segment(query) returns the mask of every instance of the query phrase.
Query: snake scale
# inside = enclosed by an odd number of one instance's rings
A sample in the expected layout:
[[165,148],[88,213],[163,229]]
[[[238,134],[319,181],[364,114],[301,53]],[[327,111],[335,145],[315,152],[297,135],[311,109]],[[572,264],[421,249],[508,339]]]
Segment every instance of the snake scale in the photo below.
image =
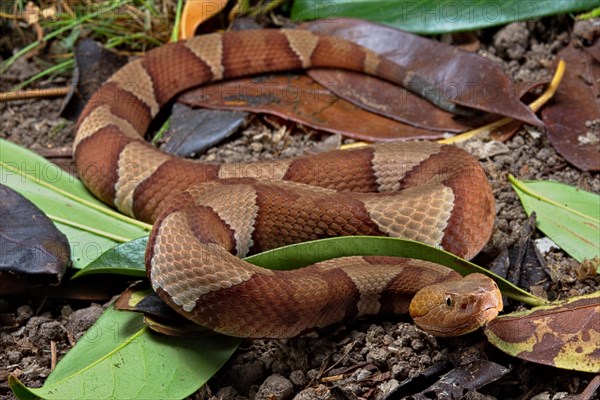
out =
[[350,318],[381,313],[410,313],[419,326],[437,335],[447,336],[470,332],[495,317],[502,306],[496,283],[479,273],[463,278],[453,270],[425,261],[388,257],[347,257],[327,261],[294,271],[271,271],[247,263],[238,257],[292,243],[341,235],[382,235],[408,238],[439,246],[461,257],[472,258],[490,238],[495,212],[492,191],[481,166],[472,156],[455,147],[426,142],[394,142],[282,160],[254,163],[216,164],[200,163],[167,155],[144,141],[144,136],[155,116],[177,93],[204,83],[260,73],[320,67],[340,68],[364,72],[405,86],[415,82],[415,76],[372,52],[347,41],[300,30],[259,30],[210,34],[160,47],[122,67],[101,87],[84,108],[75,130],[74,157],[81,179],[98,198],[126,214],[154,224],[146,251],[146,270],[153,288],[165,302],[185,317],[212,330],[234,336],[281,338],[290,337]]

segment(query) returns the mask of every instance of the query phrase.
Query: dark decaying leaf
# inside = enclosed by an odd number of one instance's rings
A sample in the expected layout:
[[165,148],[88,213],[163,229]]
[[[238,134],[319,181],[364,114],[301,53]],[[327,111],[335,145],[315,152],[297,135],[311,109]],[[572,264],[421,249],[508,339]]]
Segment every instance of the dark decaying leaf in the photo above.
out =
[[96,42],[90,39],[85,39],[77,43],[75,50],[75,56],[76,66],[73,77],[71,89],[62,106],[60,113],[61,117],[71,120],[76,120],[90,98],[111,75],[128,61],[127,57],[119,55],[102,47]]
[[[476,54],[465,52],[451,46],[381,25],[353,19],[338,18],[334,20],[322,20],[301,25],[301,27],[320,33],[338,36],[360,44],[415,72],[428,82],[435,83],[435,87],[445,96],[460,105],[491,113],[510,117],[537,126],[544,125],[529,108],[518,100],[517,93],[510,79],[498,64]],[[354,92],[363,93],[364,89],[357,85]]]
[[164,143],[161,147],[165,152],[185,157],[189,157],[200,154],[209,148],[215,145],[235,132],[246,122],[248,114],[240,111],[227,111],[192,109],[180,103],[176,103],[173,108],[169,132],[165,133]]
[[489,270],[507,279],[512,283],[524,289],[531,291],[533,287],[547,289],[550,283],[548,274],[546,271],[546,263],[532,239],[532,236],[536,228],[536,215],[534,211],[521,228],[519,240],[509,249],[503,249],[493,262]]
[[59,284],[70,261],[70,250],[67,238],[57,229],[49,218],[31,202],[10,188],[0,184],[0,250],[0,295],[17,292],[26,288],[31,285],[50,284],[55,285]]
[[489,323],[485,329],[485,333],[491,343],[503,351],[513,356],[533,362],[560,368],[596,373],[600,372],[600,303],[600,291],[592,294],[573,298],[565,302],[537,307],[531,310],[513,313],[499,317]]
[[141,281],[132,285],[119,296],[115,302],[115,309],[123,311],[132,311],[144,314],[144,323],[151,329],[156,332],[170,336],[182,336],[186,337],[214,335],[214,332],[200,326],[184,318],[178,314],[164,302],[160,298],[155,292],[148,288],[147,283]]
[[312,128],[361,140],[374,141],[388,141],[402,139],[435,139],[443,137],[443,132],[435,132],[410,126],[369,112],[337,97],[306,75],[272,75],[248,78],[205,86],[188,92],[180,97],[179,101],[188,105],[218,108],[247,110],[248,111],[269,113],[301,123]]
[[474,362],[460,366],[443,375],[440,379],[428,388],[419,393],[404,398],[412,400],[428,400],[434,398],[461,399],[468,391],[474,391],[500,378],[510,370],[499,364],[486,360],[476,360]]
[[[590,53],[577,47],[572,43],[559,52],[557,59],[563,58],[567,65],[564,77],[557,91],[550,104],[542,110],[542,116],[547,127],[549,140],[556,150],[568,161],[580,169],[596,171],[600,170],[600,123],[596,122],[600,119],[600,62],[594,59]],[[600,39],[597,40],[593,46],[600,47]]]

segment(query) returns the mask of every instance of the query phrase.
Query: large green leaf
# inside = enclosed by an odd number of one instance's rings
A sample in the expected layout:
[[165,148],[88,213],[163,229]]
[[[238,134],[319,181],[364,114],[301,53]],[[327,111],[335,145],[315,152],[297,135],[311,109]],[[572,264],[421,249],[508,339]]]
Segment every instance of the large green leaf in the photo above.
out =
[[[395,256],[426,260],[447,266],[464,275],[475,272],[486,274],[495,280],[504,294],[516,300],[532,305],[544,305],[545,301],[522,290],[487,270],[443,250],[418,242],[397,238],[362,236],[351,236],[324,239],[301,243],[278,248],[245,258],[248,262],[270,269],[286,270],[299,268],[322,261],[339,257],[361,255]],[[144,253],[146,238],[141,238],[131,242],[114,247],[101,256],[77,275],[85,275],[97,273],[117,273],[126,275],[145,276]]]
[[581,263],[585,258],[591,259],[600,255],[600,196],[562,183],[549,181],[520,181],[509,175],[511,183],[528,215],[535,211],[537,216],[537,227],[565,251]]
[[26,197],[50,217],[69,240],[71,247],[72,259],[74,267],[81,268],[118,243],[147,235],[150,226],[123,216],[103,204],[91,195],[80,181],[44,158],[13,143],[0,139],[0,181]]
[[504,24],[515,21],[538,18],[551,15],[589,10],[598,5],[598,0],[475,0],[471,1],[441,0],[314,0],[294,0],[291,16],[293,20],[302,21],[320,19],[332,19],[343,17],[353,17],[389,25],[401,29],[417,33],[432,34],[469,30]]
[[9,375],[9,383],[14,394],[21,400],[38,399],[183,399],[204,385],[229,358],[237,348],[242,340],[221,335],[198,338],[171,337],[154,334],[143,323],[143,315],[133,312],[117,311],[110,307],[58,364],[41,388],[27,388],[15,377]]

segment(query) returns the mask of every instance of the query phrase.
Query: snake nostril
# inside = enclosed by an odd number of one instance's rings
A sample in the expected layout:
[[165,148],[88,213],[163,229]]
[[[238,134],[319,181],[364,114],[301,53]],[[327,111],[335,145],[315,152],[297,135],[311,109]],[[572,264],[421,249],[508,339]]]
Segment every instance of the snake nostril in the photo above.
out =
[[467,303],[462,303],[460,308],[463,310],[467,309]]

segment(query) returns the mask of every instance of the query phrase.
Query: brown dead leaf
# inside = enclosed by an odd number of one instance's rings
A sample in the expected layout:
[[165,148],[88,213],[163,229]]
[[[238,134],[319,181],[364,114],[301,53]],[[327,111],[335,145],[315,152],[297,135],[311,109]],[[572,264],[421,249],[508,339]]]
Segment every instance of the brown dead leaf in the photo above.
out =
[[443,132],[426,130],[403,124],[385,117],[371,113],[337,97],[305,75],[269,75],[208,85],[188,92],[179,98],[180,102],[193,106],[227,109],[238,109],[247,111],[268,113],[298,122],[315,129],[338,134],[360,140],[373,141],[389,141],[401,139],[435,139],[443,137]]
[[[571,44],[558,53],[558,58],[564,59],[567,65],[563,80],[550,104],[542,110],[542,117],[547,127],[549,140],[559,154],[572,164],[581,169],[596,171],[600,170],[600,63],[588,52]],[[595,46],[600,48],[600,39],[596,40]]]
[[566,302],[537,307],[531,310],[513,313],[499,317],[489,323],[485,330],[486,335],[492,344],[510,355],[533,362],[560,368],[596,373],[600,372],[600,351],[598,345],[600,341],[600,291],[592,294],[573,298]]
[[[468,53],[442,43],[407,33],[390,27],[353,19],[339,18],[334,20],[329,19],[303,24],[300,27],[324,34],[329,34],[345,38],[368,48],[416,73],[429,82],[433,82],[445,97],[460,105],[491,113],[513,118],[537,126],[544,125],[527,106],[520,102],[509,78],[498,65],[483,57],[472,53]],[[364,93],[363,84],[357,83],[354,92]]]
[[357,72],[331,69],[310,69],[307,74],[313,79],[340,97],[362,108],[395,120],[420,128],[434,131],[447,132],[462,132],[491,122],[493,116],[460,117],[436,107],[428,101],[399,86],[389,82]]

